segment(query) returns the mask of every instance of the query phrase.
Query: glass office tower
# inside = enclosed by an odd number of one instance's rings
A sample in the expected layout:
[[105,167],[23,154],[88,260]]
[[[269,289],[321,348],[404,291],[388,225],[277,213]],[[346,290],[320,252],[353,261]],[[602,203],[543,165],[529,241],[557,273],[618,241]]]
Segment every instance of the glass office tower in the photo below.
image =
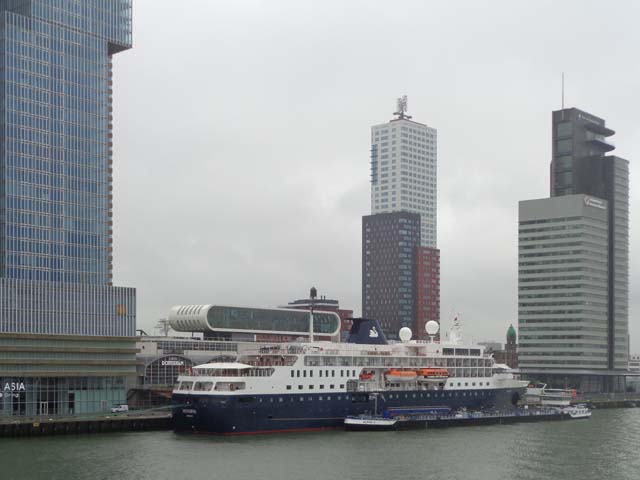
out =
[[[100,386],[118,386],[118,393],[98,400],[99,393],[91,401],[102,409],[114,399],[122,400],[123,376],[135,371],[134,345],[121,339],[135,336],[135,289],[112,287],[112,56],[131,47],[131,0],[0,0],[0,345],[21,345],[12,354],[0,355],[0,383],[25,383],[27,394],[17,411],[34,415],[44,401],[48,413],[66,413],[90,409],[77,403],[80,395],[52,394],[47,386],[46,401],[36,398],[44,383],[57,392],[76,384],[100,392]],[[34,353],[57,343],[55,360],[47,364]],[[60,351],[60,345],[68,345],[63,336],[74,336],[73,354]],[[67,382],[62,375],[83,376],[79,381]],[[47,335],[53,341],[43,342]]]

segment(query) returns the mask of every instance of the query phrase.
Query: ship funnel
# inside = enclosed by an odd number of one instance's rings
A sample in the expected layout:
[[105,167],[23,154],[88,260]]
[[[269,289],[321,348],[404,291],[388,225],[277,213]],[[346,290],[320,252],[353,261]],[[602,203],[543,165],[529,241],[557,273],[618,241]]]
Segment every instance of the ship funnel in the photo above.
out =
[[387,340],[377,320],[358,318],[352,319],[353,323],[347,339],[347,343],[364,344],[368,344],[387,345]]

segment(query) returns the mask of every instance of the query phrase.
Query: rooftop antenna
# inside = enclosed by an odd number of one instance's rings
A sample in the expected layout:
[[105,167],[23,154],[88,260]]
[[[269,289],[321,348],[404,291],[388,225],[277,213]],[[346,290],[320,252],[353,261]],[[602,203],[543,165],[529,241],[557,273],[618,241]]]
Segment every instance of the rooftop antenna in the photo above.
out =
[[406,113],[408,109],[408,100],[407,95],[403,95],[403,96],[397,99],[397,103],[396,112],[394,112],[394,115],[396,115],[401,119],[411,119],[412,117],[408,115],[406,115]]
[[564,72],[562,72],[562,100],[561,104],[562,106],[562,110],[564,110],[565,98],[565,79]]

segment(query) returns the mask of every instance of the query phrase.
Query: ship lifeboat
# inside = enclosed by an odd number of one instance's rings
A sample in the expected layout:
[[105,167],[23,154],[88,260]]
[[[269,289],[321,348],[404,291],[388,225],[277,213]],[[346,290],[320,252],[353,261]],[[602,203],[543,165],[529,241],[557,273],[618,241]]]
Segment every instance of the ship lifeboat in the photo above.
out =
[[359,379],[362,381],[368,381],[372,379],[373,379],[374,375],[372,372],[363,372],[359,375]]
[[441,368],[425,368],[417,370],[417,376],[419,381],[442,380],[446,380],[449,376],[448,370]]
[[415,381],[417,377],[417,373],[413,370],[409,370],[391,369],[385,373],[385,378],[386,376],[387,381],[395,383],[402,382],[406,382]]

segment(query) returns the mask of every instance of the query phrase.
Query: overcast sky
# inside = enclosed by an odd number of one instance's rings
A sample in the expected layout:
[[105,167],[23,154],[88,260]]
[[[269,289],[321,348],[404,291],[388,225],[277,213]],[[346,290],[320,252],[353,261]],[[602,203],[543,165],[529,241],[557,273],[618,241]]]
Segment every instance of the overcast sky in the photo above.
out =
[[616,154],[631,161],[631,246],[630,325],[633,351],[640,351],[640,329],[640,252],[634,247],[640,225],[636,160],[640,155],[639,87],[640,3],[587,1],[346,1],[134,0],[134,48],[114,58],[114,110],[115,284],[138,288],[138,325],[151,333],[156,322],[175,304],[221,304],[273,307],[308,295],[309,286],[361,313],[361,216],[370,213],[369,155],[370,125],[391,120],[396,97],[407,94],[413,119],[438,129],[438,246],[441,250],[441,313],[445,329],[454,314],[460,313],[467,338],[476,340],[503,339],[510,323],[517,327],[517,201],[549,196],[551,111],[561,107],[561,72],[566,72],[566,106],[574,106],[604,118],[615,131]]

